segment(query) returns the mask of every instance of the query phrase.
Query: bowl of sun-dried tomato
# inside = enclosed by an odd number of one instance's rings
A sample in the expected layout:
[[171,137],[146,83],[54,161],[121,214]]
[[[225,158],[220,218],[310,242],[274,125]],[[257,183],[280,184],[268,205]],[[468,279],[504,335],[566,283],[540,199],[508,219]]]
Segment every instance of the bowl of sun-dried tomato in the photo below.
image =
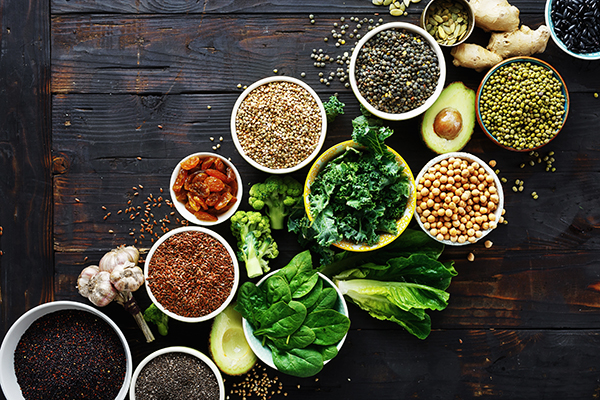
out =
[[240,174],[232,163],[224,157],[214,153],[200,152],[189,155],[178,163],[172,174],[170,184],[170,193],[174,204],[178,212],[186,219],[195,224],[207,226],[218,224],[228,219],[238,209],[243,191]]

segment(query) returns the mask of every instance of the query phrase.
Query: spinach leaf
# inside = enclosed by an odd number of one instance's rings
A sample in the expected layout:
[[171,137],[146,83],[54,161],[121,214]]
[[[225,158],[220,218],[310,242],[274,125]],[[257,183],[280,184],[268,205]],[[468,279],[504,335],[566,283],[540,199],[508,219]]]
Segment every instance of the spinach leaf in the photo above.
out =
[[307,313],[306,307],[302,303],[294,301],[287,303],[281,301],[270,306],[268,310],[262,314],[262,318],[260,321],[260,329],[254,331],[254,336],[268,335],[272,337],[284,337],[290,335],[302,325]]
[[340,341],[346,334],[350,326],[350,320],[344,315],[334,310],[329,309],[325,310],[314,311],[307,315],[304,325],[312,329],[316,337],[315,336],[314,344],[321,345],[333,345]]
[[260,324],[261,314],[269,308],[264,291],[251,282],[245,282],[240,288],[238,292],[237,301],[235,308],[254,328],[260,328]]
[[304,348],[311,344],[315,341],[316,336],[312,329],[303,324],[300,328],[290,335],[286,337],[280,338],[271,338],[274,345],[283,350],[289,350],[293,348]]
[[269,304],[273,304],[281,301],[288,302],[292,300],[291,295],[290,288],[284,277],[273,275],[267,279],[264,283],[266,287],[266,299]]
[[323,366],[323,358],[320,352],[316,350],[307,348],[301,349],[282,350],[273,345],[270,345],[273,357],[273,361],[278,370],[293,376],[300,377],[308,377],[313,376],[322,370]]
[[338,296],[336,290],[330,287],[322,290],[321,294],[318,299],[316,303],[311,307],[309,307],[309,312],[317,311],[327,309],[331,309],[335,304],[337,300]]
[[338,354],[338,350],[336,346],[335,345],[332,345],[328,346],[318,346],[317,349],[321,354],[323,358],[324,361],[326,361],[334,358]]
[[309,293],[302,297],[296,300],[304,304],[307,309],[311,309],[315,304],[319,298],[322,292],[323,288],[323,279],[318,279],[314,287]]
[[288,266],[282,268],[281,274],[285,277],[289,284],[292,298],[297,299],[304,296],[310,292],[319,278],[317,273],[312,267],[312,261],[310,251],[307,250],[294,257]]

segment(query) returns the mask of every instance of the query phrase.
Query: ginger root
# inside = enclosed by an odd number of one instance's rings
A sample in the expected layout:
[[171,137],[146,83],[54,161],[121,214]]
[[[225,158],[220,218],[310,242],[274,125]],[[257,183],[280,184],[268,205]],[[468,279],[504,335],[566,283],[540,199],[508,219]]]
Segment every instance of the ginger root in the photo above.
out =
[[476,25],[486,31],[491,31],[508,32],[517,30],[520,24],[518,8],[509,4],[507,0],[470,0],[470,4],[473,10]]
[[476,44],[462,43],[452,49],[451,54],[454,57],[453,64],[458,67],[464,67],[474,69],[479,72],[488,69],[501,62],[503,58],[497,54],[490,51]]
[[523,25],[520,29],[510,32],[496,33],[492,33],[487,49],[503,58],[507,58],[517,56],[529,56],[536,53],[540,53],[544,52],[550,35],[549,27],[543,25],[534,31],[527,26]]

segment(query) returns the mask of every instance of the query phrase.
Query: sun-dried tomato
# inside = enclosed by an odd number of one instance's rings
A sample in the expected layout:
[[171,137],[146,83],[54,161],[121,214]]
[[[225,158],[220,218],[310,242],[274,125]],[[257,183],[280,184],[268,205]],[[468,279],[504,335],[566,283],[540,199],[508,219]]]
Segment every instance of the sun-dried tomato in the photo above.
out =
[[183,169],[180,169],[175,181],[173,185],[173,191],[176,193],[180,192],[183,186],[188,175],[187,171]]
[[180,164],[182,169],[189,170],[193,169],[194,168],[199,164],[200,158],[197,156],[192,156],[187,159],[181,162]]
[[222,180],[217,178],[213,176],[208,176],[204,182],[207,186],[211,192],[220,192],[224,187],[225,186]]
[[203,211],[198,211],[194,213],[194,216],[200,220],[210,222],[216,222],[218,219],[218,217],[216,216]]

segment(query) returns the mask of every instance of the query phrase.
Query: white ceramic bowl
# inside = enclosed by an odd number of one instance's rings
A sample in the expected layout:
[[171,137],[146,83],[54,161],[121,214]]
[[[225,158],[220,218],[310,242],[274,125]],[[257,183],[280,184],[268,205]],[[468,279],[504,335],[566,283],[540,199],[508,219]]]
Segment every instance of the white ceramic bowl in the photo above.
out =
[[[430,34],[420,27],[409,23],[401,22],[392,22],[381,25],[367,33],[359,42],[356,46],[352,54],[350,66],[350,82],[352,90],[359,101],[366,109],[374,115],[383,119],[396,121],[409,119],[417,116],[423,113],[434,103],[441,93],[445,85],[446,75],[446,68],[444,56],[440,46],[437,42]],[[404,29],[424,38],[434,51],[438,59],[440,74],[436,87],[432,95],[420,106],[404,113],[394,114],[381,111],[372,106],[360,93],[356,79],[355,69],[358,56],[361,49],[367,41],[376,35],[380,32],[389,29]]]
[[[240,274],[238,261],[235,252],[225,239],[217,233],[206,228],[194,226],[175,228],[168,232],[155,242],[148,253],[145,259],[144,271],[145,281],[145,287],[149,297],[158,308],[170,317],[180,321],[193,323],[206,321],[211,319],[220,313],[234,299],[240,279]],[[199,231],[211,236],[222,244],[226,249],[232,260],[234,271],[233,285],[230,294],[222,304],[214,311],[206,315],[198,317],[188,317],[179,315],[167,309],[157,300],[148,284],[149,267],[152,257],[159,246],[167,239],[177,234],[190,231]],[[178,296],[184,296],[184,293],[178,293]]]
[[64,310],[79,310],[91,313],[105,321],[115,332],[118,336],[123,346],[126,360],[126,368],[124,381],[118,394],[115,400],[121,400],[125,399],[128,392],[133,369],[130,349],[125,337],[117,325],[103,313],[88,305],[81,303],[70,301],[56,301],[47,303],[34,307],[21,316],[12,326],[7,333],[2,343],[0,350],[0,383],[3,392],[6,398],[12,400],[24,400],[14,369],[14,354],[17,346],[22,336],[32,323],[47,314]]
[[568,49],[564,43],[559,39],[555,31],[555,26],[552,20],[551,16],[552,8],[552,3],[556,0],[546,0],[545,11],[544,13],[546,25],[548,26],[550,31],[550,35],[555,44],[564,52],[569,55],[573,57],[585,60],[600,60],[600,51],[595,52],[591,53],[576,53]]
[[[154,359],[159,356],[169,353],[184,353],[196,357],[206,364],[214,374],[217,380],[219,388],[219,400],[225,400],[225,390],[223,378],[219,370],[212,360],[207,356],[199,351],[188,347],[178,346],[172,346],[155,351],[142,360],[142,361],[136,368],[132,378],[129,390],[129,400],[135,400],[135,388],[136,382],[143,368]],[[160,385],[160,382],[156,383]]]
[[[504,197],[502,185],[496,174],[488,164],[472,154],[464,152],[453,152],[440,155],[429,161],[421,170],[417,176],[416,181],[417,186],[427,171],[432,167],[443,160],[453,157],[467,160],[471,162],[477,162],[482,167],[483,167],[488,175],[493,177],[499,199],[496,212],[494,212],[496,224],[500,219],[504,206]],[[461,246],[471,244],[473,243],[466,241],[464,243],[454,242],[450,240],[439,240],[429,232],[429,230],[425,228],[418,212],[415,212],[415,218],[423,231],[433,239],[446,245],[455,246]],[[476,242],[482,239],[492,231],[493,229],[482,230],[482,236],[476,240]],[[417,207],[419,203],[419,200],[417,200]]]
[[[242,199],[243,191],[241,176],[235,166],[226,158],[216,153],[204,152],[199,152],[197,153],[191,154],[180,161],[174,169],[171,176],[169,189],[171,198],[174,205],[178,212],[187,220],[195,224],[205,226],[210,226],[218,224],[227,220],[236,212]],[[193,156],[204,157],[213,156],[211,157],[216,157],[223,161],[224,164],[232,169],[236,176],[237,186],[236,201],[231,208],[222,214],[217,216],[217,221],[212,222],[200,220],[196,216],[186,209],[185,205],[176,199],[176,196],[173,190],[173,186],[181,168],[181,163]]]
[[[273,362],[271,350],[267,347],[263,346],[261,342],[253,333],[254,330],[248,321],[244,318],[242,320],[243,328],[246,339],[250,347],[257,357],[265,364],[276,370],[278,369]],[[317,274],[324,280],[324,288],[329,286],[334,288],[338,295],[338,299],[335,305],[335,310],[348,317],[349,317],[349,314],[346,302],[342,294],[332,281],[324,275],[320,273]],[[280,270],[276,270],[271,272],[263,277],[257,284],[258,287],[268,278]],[[346,334],[336,346],[339,352],[344,344],[347,334]],[[328,360],[323,363],[326,364],[332,360]]]
[[[248,87],[238,98],[233,108],[231,116],[230,127],[233,141],[240,155],[252,166],[264,172],[272,174],[287,174],[298,170],[309,164],[319,153],[325,140],[327,129],[327,120],[324,106],[316,92],[306,83],[296,78],[284,76],[272,76],[257,81]],[[296,84],[308,91],[315,100],[319,108],[322,124],[319,140],[315,149],[309,156],[295,166],[291,167],[278,169],[274,168],[270,168],[257,162],[246,154],[241,145],[237,134],[236,123],[237,114],[240,106],[249,93],[258,87],[273,82],[291,82]]]

